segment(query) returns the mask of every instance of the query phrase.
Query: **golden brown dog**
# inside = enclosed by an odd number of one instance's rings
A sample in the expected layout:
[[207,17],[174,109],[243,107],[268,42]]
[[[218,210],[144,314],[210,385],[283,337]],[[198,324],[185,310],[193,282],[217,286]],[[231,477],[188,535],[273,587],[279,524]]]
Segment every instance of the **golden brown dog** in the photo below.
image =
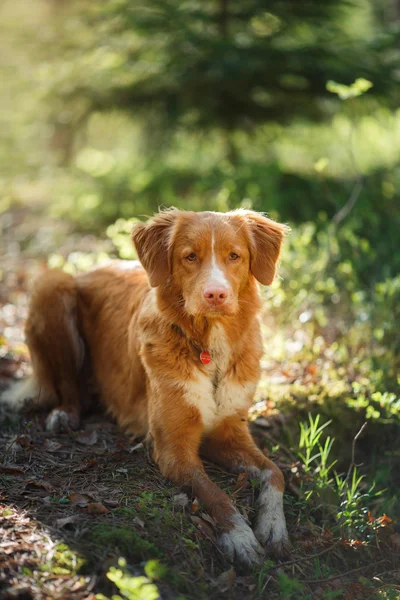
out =
[[[262,348],[258,314],[261,307],[257,281],[268,286],[273,280],[286,227],[251,211],[238,210],[224,214],[209,212],[197,213],[173,210],[162,211],[149,221],[134,228],[133,239],[141,264],[116,262],[75,278],[56,269],[45,274],[34,289],[26,329],[26,336],[32,359],[35,383],[43,402],[53,400],[55,407],[47,419],[47,429],[54,431],[78,427],[80,410],[87,385],[83,377],[89,365],[103,403],[125,429],[136,435],[148,435],[152,440],[155,460],[163,474],[178,485],[190,487],[219,526],[221,546],[229,558],[247,567],[262,562],[264,543],[279,552],[284,550],[287,540],[283,503],[284,480],[280,469],[258,449],[249,434],[247,416],[259,377]],[[227,496],[206,474],[200,455],[236,473],[247,471],[261,482],[254,533]]]

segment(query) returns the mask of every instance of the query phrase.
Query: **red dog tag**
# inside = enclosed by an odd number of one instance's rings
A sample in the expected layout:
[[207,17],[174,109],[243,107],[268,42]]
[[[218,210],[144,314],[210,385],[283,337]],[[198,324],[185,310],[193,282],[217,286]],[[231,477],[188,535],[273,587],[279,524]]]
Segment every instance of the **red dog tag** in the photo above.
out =
[[203,364],[208,364],[210,363],[212,359],[210,354],[209,351],[205,350],[203,350],[200,355],[200,359]]

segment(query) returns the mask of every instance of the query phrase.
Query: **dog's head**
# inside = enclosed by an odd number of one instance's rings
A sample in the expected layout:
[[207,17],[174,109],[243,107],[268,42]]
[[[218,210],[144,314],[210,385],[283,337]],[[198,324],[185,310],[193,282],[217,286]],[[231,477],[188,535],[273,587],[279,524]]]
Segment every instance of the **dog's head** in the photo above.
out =
[[133,239],[139,258],[147,273],[151,287],[165,286],[176,289],[188,314],[195,317],[200,316],[215,317],[237,313],[241,296],[253,278],[266,285],[272,284],[275,274],[283,237],[289,228],[252,211],[240,210],[224,213],[204,212],[196,213],[172,209],[160,212],[146,223],[140,223],[134,228]]

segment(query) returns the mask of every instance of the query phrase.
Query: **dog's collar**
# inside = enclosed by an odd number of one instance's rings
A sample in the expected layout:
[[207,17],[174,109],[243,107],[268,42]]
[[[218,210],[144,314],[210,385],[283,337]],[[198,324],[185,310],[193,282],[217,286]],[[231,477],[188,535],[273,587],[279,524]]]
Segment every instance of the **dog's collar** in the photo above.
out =
[[[192,338],[189,338],[190,341],[197,350],[200,350],[200,353],[199,358],[202,363],[206,365],[210,363],[212,361],[212,357],[211,353],[207,350],[206,349],[202,349],[202,345],[196,340]],[[175,324],[173,324],[173,328],[177,331],[182,335],[186,337],[187,337],[182,329],[179,325]]]

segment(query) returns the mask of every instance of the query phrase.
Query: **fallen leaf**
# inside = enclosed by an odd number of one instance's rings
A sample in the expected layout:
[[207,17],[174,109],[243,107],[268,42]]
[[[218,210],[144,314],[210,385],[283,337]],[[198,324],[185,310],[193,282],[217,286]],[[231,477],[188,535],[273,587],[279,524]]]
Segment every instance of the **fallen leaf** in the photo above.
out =
[[206,537],[211,539],[212,540],[216,541],[216,539],[212,527],[202,519],[201,518],[194,515],[190,516],[191,521],[202,534]]
[[84,472],[98,464],[98,461],[95,459],[91,459],[79,467],[75,469],[74,468],[74,472]]
[[142,528],[146,527],[145,526],[145,523],[138,517],[134,517],[132,521],[133,523],[138,525]]
[[41,488],[49,492],[51,492],[55,491],[55,489],[53,485],[49,482],[45,480],[30,480],[26,482],[26,487],[29,486],[38,487],[36,488]]
[[217,527],[217,524],[213,518],[207,513],[203,513],[201,517],[201,518],[209,523],[215,528]]
[[90,446],[95,444],[98,440],[98,435],[96,430],[94,430],[90,432],[84,432],[86,431],[81,432],[76,436],[76,440],[81,444]]
[[112,499],[104,499],[103,502],[112,508],[118,507],[119,503],[117,500]]
[[56,520],[56,526],[60,528],[65,527],[65,526],[75,522],[79,519],[78,518],[77,516],[71,516],[67,517],[59,519]]
[[231,588],[234,584],[236,579],[236,572],[233,567],[228,570],[222,573],[218,577],[213,584],[215,586],[219,588],[221,592],[225,592]]
[[72,504],[78,506],[82,507],[86,507],[89,503],[91,499],[89,496],[76,493],[71,493],[68,497]]
[[49,452],[54,452],[63,446],[61,444],[55,441],[48,439],[46,439],[45,442],[45,450],[47,450]]
[[14,465],[0,465],[0,472],[5,474],[16,475],[24,475],[24,471],[21,467]]
[[31,440],[29,436],[25,435],[20,435],[15,439],[15,443],[20,445],[22,447],[30,447],[31,445]]
[[246,472],[242,473],[240,473],[237,478],[235,487],[235,491],[238,491],[247,487],[248,487],[249,479],[249,474]]
[[196,497],[191,504],[190,507],[190,512],[193,514],[197,512],[199,510],[200,506],[199,502],[198,501]]
[[387,525],[393,524],[392,523],[392,519],[390,518],[385,514],[384,514],[376,519],[376,521],[379,523],[380,527],[384,527]]
[[87,510],[89,514],[104,514],[109,512],[109,511],[101,502],[97,502],[95,503],[89,503],[87,506]]
[[179,494],[174,495],[172,501],[173,505],[179,507],[185,507],[188,505],[189,501],[187,494],[183,493],[179,493]]

